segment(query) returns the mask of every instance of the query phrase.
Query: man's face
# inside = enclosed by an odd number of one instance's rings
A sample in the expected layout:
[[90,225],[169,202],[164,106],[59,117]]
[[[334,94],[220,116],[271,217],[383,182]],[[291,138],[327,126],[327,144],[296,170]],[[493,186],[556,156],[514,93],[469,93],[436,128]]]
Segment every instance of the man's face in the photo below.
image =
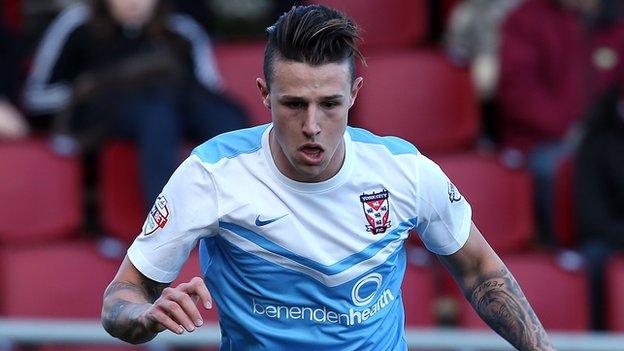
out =
[[601,4],[601,0],[559,0],[562,5],[566,8],[570,10],[581,14],[585,16],[593,16],[597,14],[600,10]]
[[348,61],[314,66],[302,63],[278,59],[274,63],[273,75],[269,92],[265,80],[258,78],[257,83],[263,98],[263,103],[272,111],[273,128],[270,135],[271,153],[279,170],[288,177],[294,180],[304,182],[317,182],[329,179],[338,172],[344,160],[345,148],[343,137],[347,123],[348,110],[353,104],[362,83],[362,78],[357,78],[352,85]]
[[109,10],[116,21],[125,26],[139,28],[146,24],[150,19],[153,16],[158,0],[107,0],[107,3]]

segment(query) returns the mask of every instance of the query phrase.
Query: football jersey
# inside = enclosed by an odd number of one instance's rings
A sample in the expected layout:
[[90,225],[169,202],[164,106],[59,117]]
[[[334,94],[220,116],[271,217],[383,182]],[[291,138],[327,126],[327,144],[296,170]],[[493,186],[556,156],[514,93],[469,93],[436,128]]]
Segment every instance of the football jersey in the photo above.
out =
[[221,350],[401,350],[407,350],[404,329],[403,299],[412,298],[401,294],[401,286],[406,266],[405,240],[415,231],[430,251],[442,255],[454,254],[466,242],[471,224],[471,208],[437,165],[417,151],[413,145],[397,137],[379,137],[365,130],[348,127],[344,135],[345,159],[338,173],[326,181],[311,183],[296,182],[282,174],[275,165],[269,147],[269,124],[217,136],[196,148],[174,173],[149,213],[141,233],[128,250],[128,258],[146,276],[158,282],[173,282],[193,247],[199,245],[201,267],[205,281],[218,307],[222,337]]

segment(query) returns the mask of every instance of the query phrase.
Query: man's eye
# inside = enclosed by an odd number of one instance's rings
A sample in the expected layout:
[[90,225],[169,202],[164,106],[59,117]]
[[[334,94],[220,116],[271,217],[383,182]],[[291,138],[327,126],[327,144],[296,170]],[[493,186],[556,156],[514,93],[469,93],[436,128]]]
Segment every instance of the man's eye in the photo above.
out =
[[300,109],[304,107],[304,104],[301,102],[286,102],[285,104],[288,108],[295,109]]
[[320,105],[324,108],[327,109],[332,109],[338,106],[339,104],[336,102],[324,102]]

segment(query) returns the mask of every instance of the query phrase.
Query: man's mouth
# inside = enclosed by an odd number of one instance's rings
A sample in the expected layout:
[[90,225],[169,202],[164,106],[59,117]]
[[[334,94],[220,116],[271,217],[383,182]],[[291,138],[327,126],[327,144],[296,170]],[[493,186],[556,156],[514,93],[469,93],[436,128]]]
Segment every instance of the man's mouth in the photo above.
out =
[[299,151],[304,161],[309,164],[315,165],[321,162],[323,158],[324,150],[320,145],[312,144],[307,144],[299,148]]

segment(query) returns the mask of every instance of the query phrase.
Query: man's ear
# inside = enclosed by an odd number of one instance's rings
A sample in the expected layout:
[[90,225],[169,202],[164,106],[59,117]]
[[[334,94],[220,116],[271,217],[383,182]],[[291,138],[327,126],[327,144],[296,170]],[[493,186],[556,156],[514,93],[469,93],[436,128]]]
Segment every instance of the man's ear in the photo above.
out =
[[256,81],[257,86],[261,95],[262,101],[265,106],[269,109],[271,109],[270,99],[270,95],[269,91],[268,86],[265,80],[261,78],[257,78]]
[[352,107],[357,97],[359,91],[363,84],[363,77],[359,77],[355,79],[351,89],[350,97],[350,101],[349,108]]

